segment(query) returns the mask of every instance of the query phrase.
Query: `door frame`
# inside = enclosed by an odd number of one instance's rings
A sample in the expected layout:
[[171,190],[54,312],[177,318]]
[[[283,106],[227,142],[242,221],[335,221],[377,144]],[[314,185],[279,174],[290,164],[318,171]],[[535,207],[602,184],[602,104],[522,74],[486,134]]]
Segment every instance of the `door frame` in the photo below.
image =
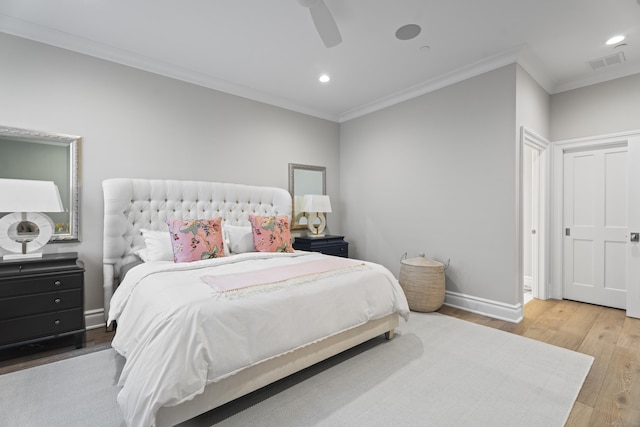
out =
[[[549,298],[563,299],[563,228],[563,202],[564,152],[569,151],[577,151],[602,148],[612,148],[618,146],[626,146],[628,150],[628,166],[640,164],[640,130],[632,131],[558,141],[552,143],[551,154],[552,171],[551,175],[552,189],[552,207],[553,211],[551,229],[551,257],[552,279],[548,291]],[[640,280],[632,280],[628,276],[627,285],[627,316],[640,317]],[[628,226],[638,228],[640,224],[640,219],[636,220],[633,214],[628,220]],[[640,176],[640,172],[633,174],[634,168],[628,167],[629,179],[636,179]],[[629,198],[629,205],[631,210],[637,205],[636,209],[640,214],[640,202],[632,202],[633,198]],[[631,270],[628,266],[627,275],[634,275]],[[631,248],[629,248],[627,257],[631,256]]]
[[520,299],[523,303],[524,271],[524,262],[523,231],[524,221],[523,217],[524,201],[523,177],[524,147],[529,146],[539,151],[539,155],[538,210],[538,227],[537,234],[538,242],[537,265],[537,286],[532,286],[532,296],[539,299],[549,299],[548,291],[549,271],[549,262],[550,210],[550,187],[551,143],[545,138],[521,125],[520,132],[519,157],[519,218],[518,225],[519,255],[518,282]]

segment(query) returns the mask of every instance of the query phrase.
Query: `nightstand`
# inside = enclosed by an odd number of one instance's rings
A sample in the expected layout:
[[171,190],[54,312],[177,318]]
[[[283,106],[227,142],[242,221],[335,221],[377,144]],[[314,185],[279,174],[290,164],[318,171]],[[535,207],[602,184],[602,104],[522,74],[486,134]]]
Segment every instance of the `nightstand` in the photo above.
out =
[[84,310],[84,266],[78,259],[77,253],[62,253],[60,254],[45,254],[40,258],[0,261],[0,349],[27,344],[37,341],[68,335],[74,335],[76,348],[81,348],[84,344],[85,331]]
[[327,255],[331,255],[343,257],[348,257],[348,243],[343,240],[345,236],[328,235],[321,237],[312,237],[304,236],[296,237],[293,246],[294,249],[314,252],[320,252]]

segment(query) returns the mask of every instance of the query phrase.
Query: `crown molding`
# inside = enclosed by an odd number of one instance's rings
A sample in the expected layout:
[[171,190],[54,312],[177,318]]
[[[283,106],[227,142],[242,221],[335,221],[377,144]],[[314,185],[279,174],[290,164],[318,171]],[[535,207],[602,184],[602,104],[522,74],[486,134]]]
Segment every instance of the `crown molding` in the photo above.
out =
[[4,15],[0,13],[0,32],[90,56],[189,83],[270,105],[334,122],[338,122],[338,116],[297,103],[290,100],[237,84],[182,67],[147,57],[143,55],[110,46],[63,32]]
[[500,53],[400,91],[341,113],[334,113],[309,107],[282,97],[267,93],[179,66],[147,57],[143,55],[103,44],[5,15],[0,14],[0,32],[97,58],[236,96],[318,118],[334,122],[341,123],[394,105],[502,67],[514,63],[519,63],[550,95],[635,74],[640,72],[640,65],[602,71],[587,75],[583,78],[557,82],[551,80],[548,73],[528,47],[524,45]]
[[476,62],[440,76],[415,85],[406,89],[351,110],[344,112],[339,115],[339,121],[344,122],[379,110],[434,91],[485,73],[513,63],[517,62],[521,48],[518,48],[509,50],[480,61]]
[[75,36],[68,33],[41,26],[5,15],[0,14],[0,32],[116,63],[233,95],[318,118],[340,123],[396,104],[470,78],[515,62],[518,58],[521,48],[510,50],[467,66],[356,108],[339,114],[335,114],[301,105],[290,100],[260,91],[178,66],[144,56],[139,54]]
[[611,69],[597,71],[587,74],[585,74],[583,78],[578,78],[560,82],[554,86],[552,91],[549,91],[550,94],[555,94],[588,86],[609,81],[620,78],[640,73],[640,64],[635,65],[626,65],[620,69],[613,65]]

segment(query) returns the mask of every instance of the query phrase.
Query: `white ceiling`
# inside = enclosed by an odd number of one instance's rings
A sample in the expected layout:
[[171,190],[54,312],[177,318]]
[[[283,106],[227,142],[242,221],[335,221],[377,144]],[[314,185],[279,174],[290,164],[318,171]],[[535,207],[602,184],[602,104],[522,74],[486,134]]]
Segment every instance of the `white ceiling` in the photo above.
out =
[[[334,48],[325,49],[307,10],[295,0],[0,0],[0,31],[79,52],[334,121],[344,121],[480,73],[517,61],[551,94],[640,72],[640,0],[325,0],[341,31],[343,42]],[[620,52],[624,52],[626,62],[593,71],[586,62]],[[419,24],[423,30],[415,39],[402,41],[395,38],[394,33],[401,25]],[[604,41],[616,34],[626,34],[625,47],[606,46]],[[331,74],[332,82],[322,85],[317,79],[321,73]]]

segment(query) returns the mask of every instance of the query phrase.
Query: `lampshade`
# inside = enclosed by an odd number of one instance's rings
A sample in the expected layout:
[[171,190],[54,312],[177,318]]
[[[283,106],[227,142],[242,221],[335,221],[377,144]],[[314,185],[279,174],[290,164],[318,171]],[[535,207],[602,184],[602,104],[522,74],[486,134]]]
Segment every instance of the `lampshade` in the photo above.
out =
[[64,208],[61,201],[58,189],[54,182],[47,181],[9,179],[0,179],[0,212],[12,212],[0,218],[0,247],[16,254],[5,254],[2,259],[15,259],[41,257],[42,253],[35,252],[49,242],[53,232],[54,225],[52,220],[40,212],[62,212]]
[[331,204],[330,203],[330,199],[328,195],[304,195],[303,202],[302,211],[310,213],[313,212],[332,212]]
[[63,208],[58,189],[53,181],[22,180],[18,179],[0,179],[0,212],[62,212]]

